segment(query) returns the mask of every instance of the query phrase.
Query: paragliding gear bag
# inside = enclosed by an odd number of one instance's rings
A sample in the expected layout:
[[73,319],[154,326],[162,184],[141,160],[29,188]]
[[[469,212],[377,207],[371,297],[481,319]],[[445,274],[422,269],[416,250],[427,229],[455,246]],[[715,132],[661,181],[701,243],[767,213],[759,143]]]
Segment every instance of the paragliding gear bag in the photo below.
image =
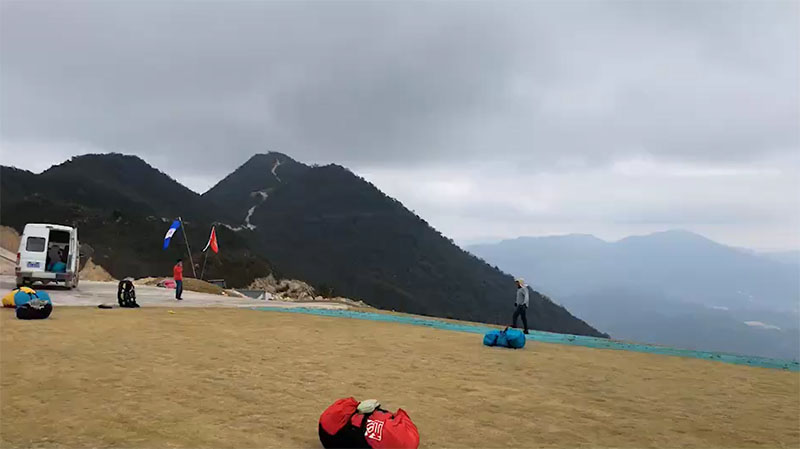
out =
[[40,298],[38,293],[34,293],[26,292],[29,298],[26,302],[17,305],[16,310],[16,318],[25,320],[44,319],[49,317],[52,312],[52,304],[49,298]]
[[507,328],[501,331],[495,330],[489,331],[484,335],[483,344],[487,346],[498,346],[516,349],[523,348],[525,345],[526,339],[523,333],[519,330]]
[[396,413],[391,413],[383,409],[377,404],[372,408],[359,411],[362,404],[351,397],[338,400],[324,411],[320,417],[319,424],[319,433],[320,441],[325,448],[411,449],[417,449],[419,445],[419,433],[413,422],[404,410],[398,409]]
[[340,449],[346,449],[350,448],[357,449],[372,449],[366,440],[367,426],[369,417],[376,412],[391,413],[380,408],[376,408],[374,411],[362,415],[362,420],[360,425],[356,426],[352,424],[353,418],[360,413],[357,411],[350,415],[345,425],[336,434],[327,434],[320,423],[319,427],[319,434],[320,440],[324,448],[329,449],[335,448]]
[[140,306],[136,302],[135,288],[133,284],[130,280],[121,280],[118,285],[117,300],[120,307],[132,308],[136,308]]

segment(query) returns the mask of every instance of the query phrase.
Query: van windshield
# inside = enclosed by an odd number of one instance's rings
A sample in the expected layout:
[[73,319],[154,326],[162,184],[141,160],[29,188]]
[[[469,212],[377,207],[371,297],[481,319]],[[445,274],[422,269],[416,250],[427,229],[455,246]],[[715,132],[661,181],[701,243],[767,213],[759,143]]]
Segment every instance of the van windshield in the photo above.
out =
[[45,248],[46,239],[41,237],[28,237],[26,243],[26,251],[33,252],[44,252]]

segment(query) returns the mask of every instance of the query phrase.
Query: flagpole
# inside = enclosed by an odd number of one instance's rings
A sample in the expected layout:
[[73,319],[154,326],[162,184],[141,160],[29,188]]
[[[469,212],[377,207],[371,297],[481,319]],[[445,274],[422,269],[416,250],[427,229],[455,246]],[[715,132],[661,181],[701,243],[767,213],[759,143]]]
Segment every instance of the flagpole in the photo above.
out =
[[208,254],[207,251],[204,251],[204,261],[201,272],[201,276],[200,279],[203,280],[204,278],[204,270],[206,265],[207,255]]
[[184,236],[190,263],[192,267],[193,277],[197,278],[196,277],[196,273],[192,258],[191,250],[190,249],[187,236],[183,222],[181,217],[179,215],[178,219],[181,225],[182,232]]

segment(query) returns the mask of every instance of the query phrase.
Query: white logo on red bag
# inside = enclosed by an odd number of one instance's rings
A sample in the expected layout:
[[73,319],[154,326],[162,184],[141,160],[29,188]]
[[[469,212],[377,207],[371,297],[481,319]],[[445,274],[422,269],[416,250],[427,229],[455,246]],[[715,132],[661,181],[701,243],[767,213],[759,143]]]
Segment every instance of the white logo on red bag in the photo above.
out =
[[365,437],[378,441],[381,441],[382,437],[382,430],[384,425],[384,421],[379,421],[368,419],[366,427]]

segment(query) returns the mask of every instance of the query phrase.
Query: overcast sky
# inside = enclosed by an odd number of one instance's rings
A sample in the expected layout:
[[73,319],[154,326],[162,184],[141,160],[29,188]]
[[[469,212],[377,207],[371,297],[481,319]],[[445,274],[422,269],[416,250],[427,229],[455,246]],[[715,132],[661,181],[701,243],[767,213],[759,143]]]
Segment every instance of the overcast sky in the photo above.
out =
[[257,152],[280,151],[306,163],[344,164],[401,201],[446,234],[463,243],[526,235],[592,233],[608,239],[670,228],[692,229],[724,243],[764,249],[800,248],[800,3],[759,1],[529,2],[330,2],[184,1],[28,2],[3,0],[0,4],[0,148],[3,164],[40,171],[75,154],[112,151],[137,155],[201,193]]

